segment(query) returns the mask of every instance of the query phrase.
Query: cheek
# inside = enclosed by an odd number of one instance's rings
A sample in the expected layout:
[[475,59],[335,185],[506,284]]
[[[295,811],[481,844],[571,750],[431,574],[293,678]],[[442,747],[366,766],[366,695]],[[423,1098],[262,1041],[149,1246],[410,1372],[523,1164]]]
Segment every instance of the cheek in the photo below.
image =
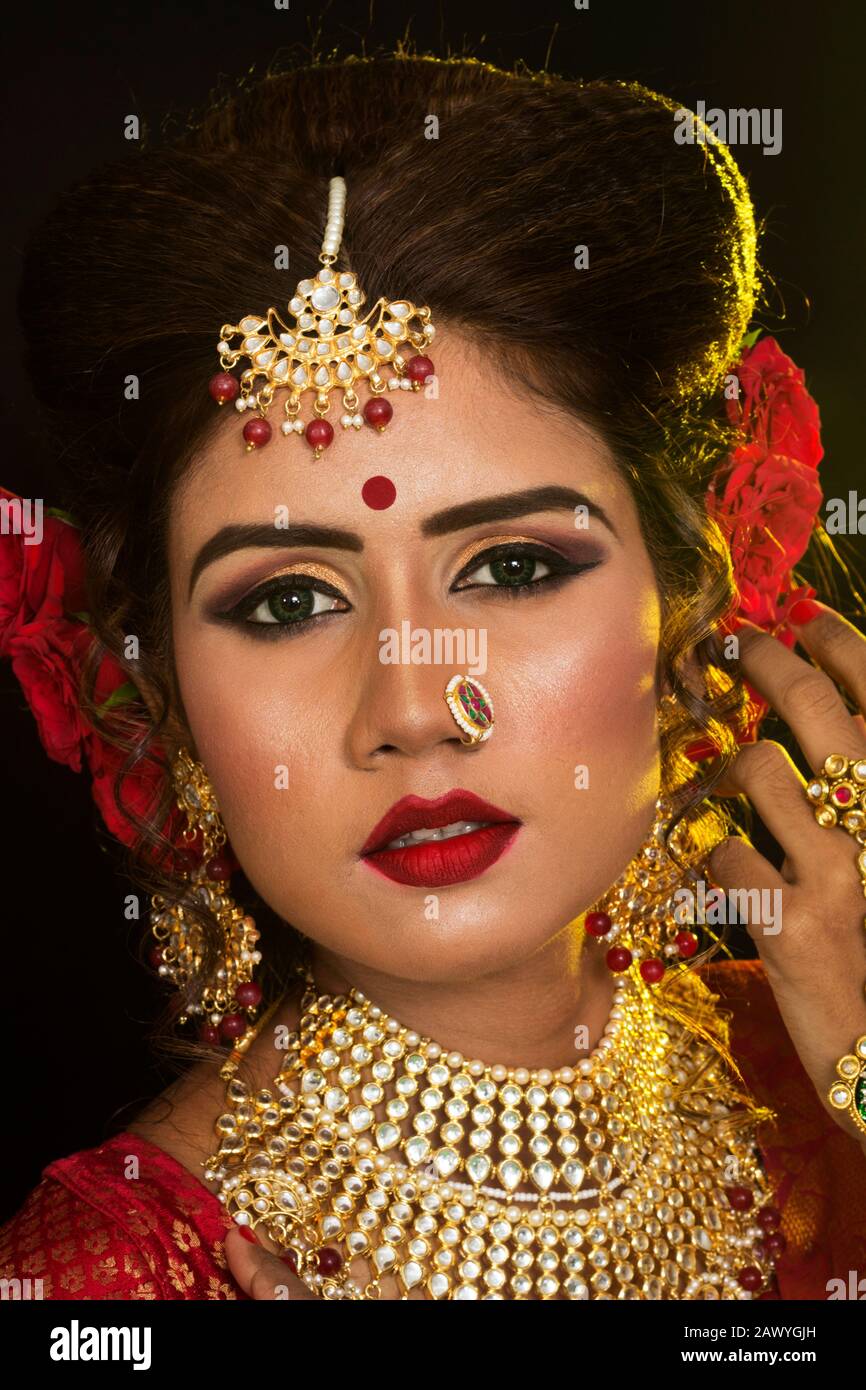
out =
[[216,789],[223,818],[234,849],[244,863],[263,849],[270,855],[278,849],[284,865],[298,837],[285,834],[287,817],[291,820],[293,807],[299,819],[321,799],[325,772],[334,766],[334,720],[329,718],[318,681],[311,681],[304,662],[285,650],[291,641],[240,642],[232,632],[217,629],[201,631],[189,642],[176,632],[175,660],[184,706],[200,757]]
[[537,872],[542,875],[564,920],[597,899],[613,882],[644,839],[651,824],[660,782],[659,750],[656,732],[656,671],[661,611],[655,585],[649,580],[642,586],[629,575],[624,582],[599,584],[591,597],[563,610],[562,623],[542,636],[534,631],[531,656],[514,651],[506,686],[514,693],[515,745],[508,753],[521,768],[520,784],[534,814],[533,850]]
[[621,804],[623,795],[655,776],[657,749],[655,737],[656,670],[660,625],[660,602],[654,584],[611,574],[583,594],[579,603],[561,606],[556,624],[533,630],[530,655],[514,650],[500,675],[520,728],[527,732],[533,765],[544,768],[565,793],[573,792],[577,768],[586,767],[589,791],[600,794],[604,788]]

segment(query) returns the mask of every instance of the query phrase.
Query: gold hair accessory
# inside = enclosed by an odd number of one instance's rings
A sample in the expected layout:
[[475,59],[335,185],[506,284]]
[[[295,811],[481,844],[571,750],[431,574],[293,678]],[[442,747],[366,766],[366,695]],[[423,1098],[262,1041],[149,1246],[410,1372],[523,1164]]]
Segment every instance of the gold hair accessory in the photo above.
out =
[[[806,788],[806,794],[813,807],[817,823],[824,827],[840,826],[855,838],[859,848],[856,862],[866,897],[866,759],[850,759],[840,753],[827,756],[823,766],[823,774],[813,779]],[[847,1111],[854,1124],[862,1133],[866,1133],[866,1033],[855,1041],[852,1052],[842,1056],[836,1064],[836,1071],[840,1079],[833,1084],[828,1093],[829,1102],[836,1109]]]
[[468,746],[480,743],[488,739],[493,732],[494,716],[492,700],[486,689],[478,681],[458,673],[450,679],[445,689],[444,698],[452,715],[462,732],[461,741]]
[[[201,837],[201,862],[188,873],[180,898],[173,902],[158,894],[152,897],[151,927],[157,945],[151,954],[151,963],[184,994],[184,1012],[178,1020],[183,1025],[191,1015],[202,1019],[199,1040],[215,1045],[234,1041],[245,1034],[263,995],[260,987],[251,976],[262,955],[254,946],[259,936],[254,920],[228,894],[233,861],[223,851],[226,839],[213,790],[203,767],[182,748],[173,760],[172,771],[179,807],[188,817],[184,838],[189,844]],[[211,910],[222,930],[221,948],[216,963],[206,960],[205,935],[200,919],[193,910],[197,905]]]
[[[417,307],[407,300],[378,299],[362,320],[358,315],[365,298],[352,271],[331,269],[339,254],[344,224],[346,185],[340,176],[330,179],[327,224],[319,260],[322,266],[314,278],[301,280],[288,304],[290,322],[271,307],[264,316],[249,314],[236,325],[224,323],[217,346],[223,370],[210,380],[209,392],[219,405],[234,399],[237,410],[260,412],[242,428],[247,450],[261,447],[271,439],[271,424],[265,419],[276,389],[287,389],[283,434],[303,433],[318,459],[334,439],[334,428],[324,417],[330,409],[330,392],[335,388],[343,390],[342,428],[360,428],[365,422],[383,432],[394,412],[384,392],[400,388],[418,390],[434,373],[433,363],[424,353],[435,333],[429,307]],[[315,390],[314,418],[305,427],[299,416],[302,394]],[[372,393],[361,413],[354,385],[364,379]],[[229,370],[244,358],[250,362],[238,381]],[[419,351],[408,359],[398,350],[406,342]]]

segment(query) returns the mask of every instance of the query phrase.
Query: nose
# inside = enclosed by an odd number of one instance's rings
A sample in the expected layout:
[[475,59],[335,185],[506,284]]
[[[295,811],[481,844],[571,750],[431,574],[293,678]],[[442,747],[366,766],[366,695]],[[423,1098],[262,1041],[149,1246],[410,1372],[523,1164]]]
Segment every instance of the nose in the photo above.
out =
[[371,770],[381,767],[385,758],[400,756],[417,760],[444,750],[475,754],[484,744],[464,744],[465,734],[458,725],[445,699],[446,687],[453,676],[465,669],[465,665],[436,661],[424,662],[381,660],[377,651],[361,673],[356,704],[348,731],[349,752],[354,766]]

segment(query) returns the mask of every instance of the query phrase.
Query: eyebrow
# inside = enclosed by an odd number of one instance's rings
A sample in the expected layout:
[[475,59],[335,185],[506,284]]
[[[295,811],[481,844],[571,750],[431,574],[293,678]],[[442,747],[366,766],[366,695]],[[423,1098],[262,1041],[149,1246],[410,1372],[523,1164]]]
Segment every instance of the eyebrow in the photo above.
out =
[[[546,511],[573,511],[579,505],[604,525],[618,538],[618,532],[604,509],[581,492],[564,486],[548,485],[461,503],[432,514],[421,523],[420,534],[425,537],[441,536],[489,522],[506,520]],[[195,557],[188,586],[188,601],[201,574],[212,563],[238,550],[254,548],[287,548],[303,546],[338,549],[358,553],[364,550],[364,540],[357,533],[344,529],[305,523],[283,528],[269,524],[252,523],[226,525],[205,542]]]

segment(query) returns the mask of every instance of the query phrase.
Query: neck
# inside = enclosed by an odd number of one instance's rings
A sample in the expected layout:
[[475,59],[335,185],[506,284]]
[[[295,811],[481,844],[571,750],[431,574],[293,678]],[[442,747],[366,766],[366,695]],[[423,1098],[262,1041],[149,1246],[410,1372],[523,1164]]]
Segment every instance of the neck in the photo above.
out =
[[588,941],[577,919],[528,960],[473,978],[431,982],[398,978],[312,945],[310,963],[318,992],[334,995],[345,994],[353,986],[399,1023],[439,1043],[443,1048],[490,1065],[554,1070],[574,1064],[597,1046],[609,1017],[616,981],[604,962],[604,954]]

